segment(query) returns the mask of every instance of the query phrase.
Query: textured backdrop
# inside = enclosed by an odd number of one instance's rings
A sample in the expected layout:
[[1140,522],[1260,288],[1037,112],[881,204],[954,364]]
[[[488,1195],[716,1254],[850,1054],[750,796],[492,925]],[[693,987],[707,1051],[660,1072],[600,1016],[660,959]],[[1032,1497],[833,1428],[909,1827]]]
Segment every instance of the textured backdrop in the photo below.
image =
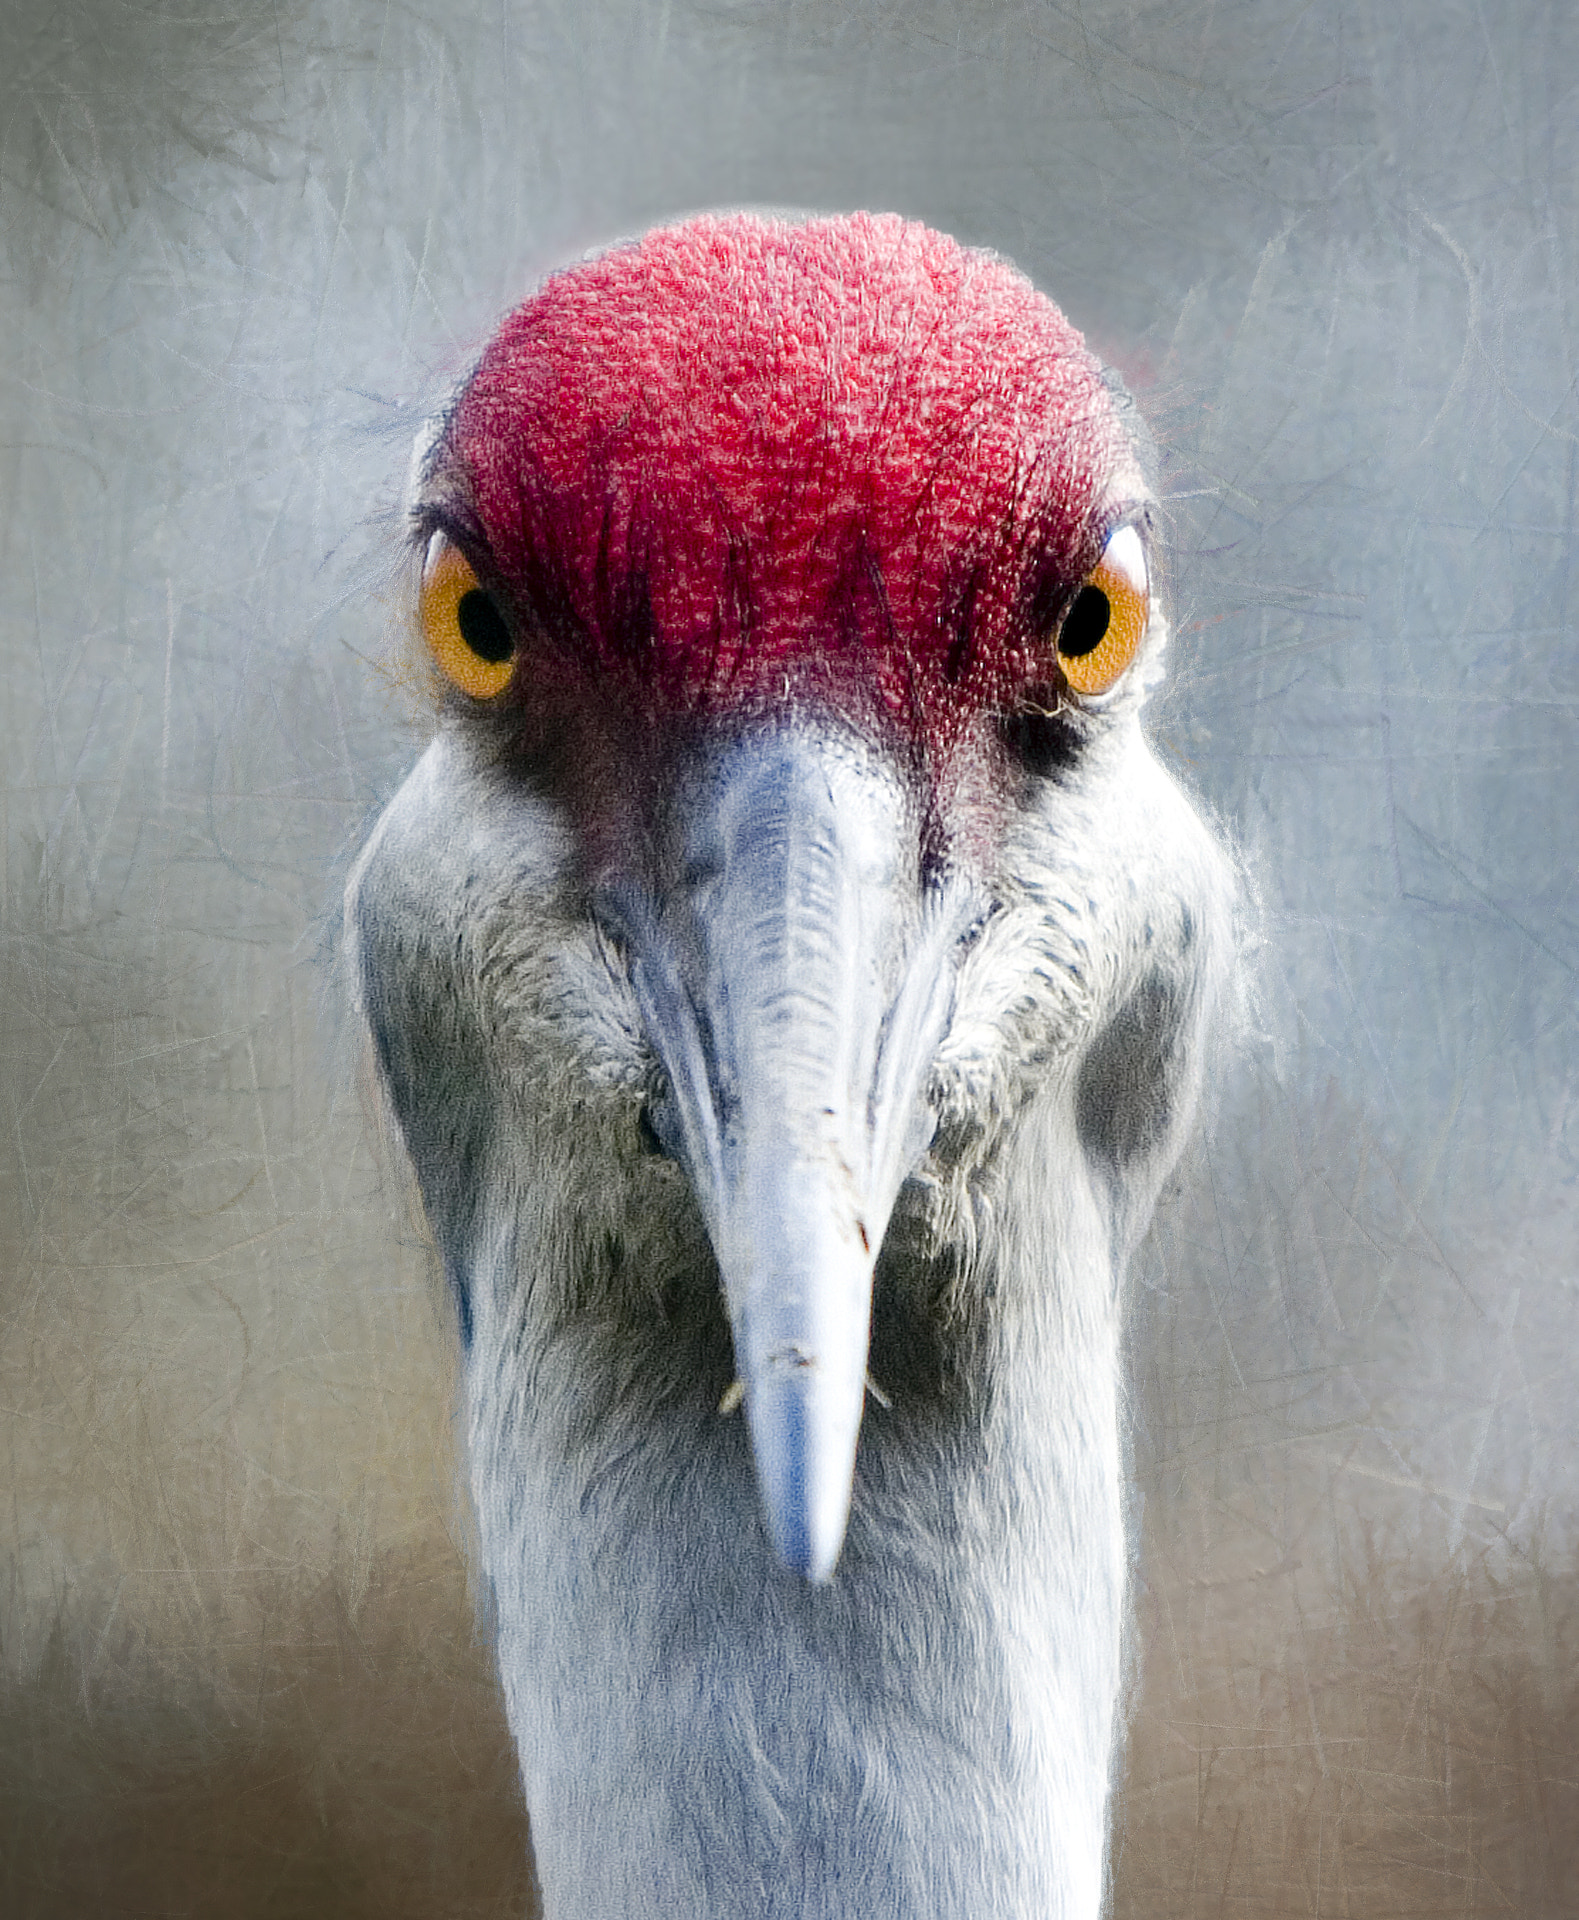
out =
[[700,205],[896,208],[1016,258],[1133,382],[1163,444],[1177,647],[1153,731],[1238,847],[1255,900],[1239,1046],[1221,1063],[1214,1126],[1177,1181],[1133,1284],[1134,1722],[1113,1845],[1117,1915],[1561,1915],[1579,1911],[1579,1415],[1575,539],[1579,438],[1579,9],[1483,0],[517,0],[2,0],[0,72],[0,1911],[19,1915],[511,1915],[528,1901],[524,1815],[474,1599],[450,1414],[450,1332],[401,1167],[384,1144],[335,962],[337,892],[352,848],[418,748],[420,725],[388,671],[397,495],[412,433],[509,301],[582,249]]

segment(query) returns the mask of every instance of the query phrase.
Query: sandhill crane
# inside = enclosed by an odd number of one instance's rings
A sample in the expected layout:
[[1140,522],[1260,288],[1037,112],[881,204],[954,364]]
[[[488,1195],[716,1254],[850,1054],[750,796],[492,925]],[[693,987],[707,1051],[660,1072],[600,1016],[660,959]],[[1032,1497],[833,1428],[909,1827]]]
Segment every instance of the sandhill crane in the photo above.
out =
[[1080,1920],[1100,1910],[1127,1571],[1120,1461],[1120,1277],[1191,1119],[1232,917],[1229,864],[1146,743],[1138,716],[1166,637],[1148,582],[1151,503],[1131,402],[1056,308],[1008,265],[895,216],[787,222],[749,216],[695,218],[561,271],[508,317],[418,454],[411,507],[418,621],[441,697],[436,736],[375,827],[347,891],[348,938],[364,1019],[458,1309],[471,1480],[547,1920],[752,1916]]

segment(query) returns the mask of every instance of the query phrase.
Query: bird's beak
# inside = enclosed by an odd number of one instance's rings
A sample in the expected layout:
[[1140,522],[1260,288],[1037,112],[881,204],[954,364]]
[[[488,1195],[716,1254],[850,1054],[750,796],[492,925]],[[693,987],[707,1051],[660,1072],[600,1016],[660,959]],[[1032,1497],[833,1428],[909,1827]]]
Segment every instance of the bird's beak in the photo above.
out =
[[960,893],[920,886],[915,823],[894,772],[847,739],[787,730],[738,743],[711,765],[685,803],[663,898],[619,908],[640,1012],[669,1084],[652,1117],[661,1142],[688,1171],[706,1220],[722,1277],[767,1528],[782,1563],[817,1583],[831,1578],[845,1535],[866,1385],[874,1265],[899,1187],[930,1142],[933,1122],[923,1100],[926,1078],[952,1009],[954,956],[967,912]]

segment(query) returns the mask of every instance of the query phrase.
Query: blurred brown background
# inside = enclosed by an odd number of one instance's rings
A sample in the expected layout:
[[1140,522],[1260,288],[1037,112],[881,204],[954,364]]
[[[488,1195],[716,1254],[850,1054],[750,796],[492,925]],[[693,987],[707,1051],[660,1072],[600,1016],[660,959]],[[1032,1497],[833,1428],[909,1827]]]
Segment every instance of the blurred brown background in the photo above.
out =
[[1178,644],[1156,736],[1240,848],[1260,904],[1238,1052],[1223,1062],[1214,1126],[1179,1178],[1134,1279],[1135,1716],[1113,1847],[1119,1916],[1579,1914],[1579,1601],[1576,1597],[1576,1258],[1575,521],[1579,451],[1579,10],[1458,0],[1002,0],[276,0],[2,0],[0,12],[0,1637],[0,1913],[21,1916],[520,1915],[529,1898],[524,1815],[476,1602],[450,1414],[449,1325],[397,1162],[380,1146],[334,960],[336,896],[351,849],[417,749],[421,729],[382,671],[395,508],[411,436],[504,307],[558,259],[701,204],[894,207],[1014,256],[1132,379],[1163,443]]

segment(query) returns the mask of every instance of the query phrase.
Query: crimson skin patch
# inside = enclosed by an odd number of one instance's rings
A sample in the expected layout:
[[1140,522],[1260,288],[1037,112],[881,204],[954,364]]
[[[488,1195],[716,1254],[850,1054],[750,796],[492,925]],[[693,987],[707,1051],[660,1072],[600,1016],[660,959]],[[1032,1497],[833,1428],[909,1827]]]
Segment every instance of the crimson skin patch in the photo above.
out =
[[857,215],[796,225],[752,216],[701,217],[557,274],[502,323],[449,420],[438,460],[460,469],[495,581],[551,649],[604,678],[628,667],[641,702],[663,708],[778,700],[787,684],[869,690],[892,709],[921,714],[938,750],[975,708],[1012,704],[1021,688],[1048,676],[1048,620],[1099,557],[1115,498],[1128,505],[1143,489],[1099,366],[1060,311],[1009,265],[897,216]]

